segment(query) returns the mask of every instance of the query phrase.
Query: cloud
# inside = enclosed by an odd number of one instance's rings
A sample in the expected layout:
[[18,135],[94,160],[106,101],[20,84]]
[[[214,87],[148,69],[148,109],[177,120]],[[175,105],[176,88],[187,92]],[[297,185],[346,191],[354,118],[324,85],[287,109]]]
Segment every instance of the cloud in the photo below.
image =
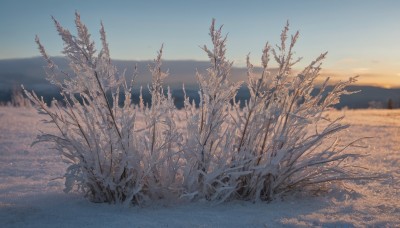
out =
[[359,68],[353,68],[352,71],[354,73],[364,73],[369,72],[370,69],[368,68],[361,67]]
[[344,58],[339,60],[338,59],[337,64],[352,64],[358,62],[358,60],[353,58]]

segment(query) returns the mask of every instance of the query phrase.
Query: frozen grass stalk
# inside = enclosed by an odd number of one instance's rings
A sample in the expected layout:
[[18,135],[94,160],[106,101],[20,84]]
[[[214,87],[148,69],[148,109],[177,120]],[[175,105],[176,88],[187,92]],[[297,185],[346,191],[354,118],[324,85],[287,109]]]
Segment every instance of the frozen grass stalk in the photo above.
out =
[[[117,69],[112,65],[104,28],[102,24],[100,31],[102,48],[96,56],[96,50],[85,25],[81,21],[77,12],[75,21],[78,36],[73,36],[69,31],[61,26],[57,20],[53,19],[60,36],[64,42],[64,53],[74,74],[70,75],[59,69],[48,56],[38,37],[36,41],[42,55],[48,63],[47,72],[47,80],[59,87],[65,105],[60,105],[58,101],[53,101],[53,107],[49,108],[34,92],[30,93],[26,91],[27,96],[38,106],[39,110],[49,115],[53,124],[59,129],[60,135],[45,134],[39,135],[38,142],[46,141],[55,143],[56,147],[62,154],[65,162],[70,164],[65,175],[65,191],[69,192],[74,188],[81,190],[93,201],[98,202],[123,203],[140,203],[149,199],[162,197],[161,193],[165,192],[162,188],[168,188],[172,180],[160,183],[161,174],[174,177],[172,172],[165,172],[166,169],[173,168],[171,160],[176,159],[171,154],[175,153],[176,148],[173,144],[176,134],[174,126],[172,103],[172,96],[164,97],[162,89],[162,80],[165,75],[160,71],[161,61],[161,51],[152,69],[153,77],[153,83],[151,90],[153,104],[151,108],[137,108],[131,103],[132,82],[127,82],[124,74],[119,75]],[[150,117],[146,123],[145,129],[158,129],[151,131],[153,135],[150,141],[146,140],[148,131],[139,131],[136,126],[137,112],[150,113]],[[124,93],[122,97],[120,91]]]
[[[174,105],[170,89],[165,90],[163,82],[169,73],[162,71],[162,47],[149,69],[152,74],[152,81],[148,88],[151,95],[151,104],[144,104],[141,94],[139,106],[132,105],[133,80],[129,81],[112,64],[103,23],[100,30],[101,50],[97,51],[86,26],[80,21],[80,15],[76,13],[77,36],[73,35],[53,18],[57,30],[64,43],[63,53],[69,61],[72,74],[59,69],[48,56],[38,37],[36,39],[40,52],[48,64],[46,70],[48,80],[58,87],[63,98],[62,102],[54,100],[51,108],[33,92],[24,92],[41,112],[47,114],[58,129],[58,134],[41,133],[36,142],[52,142],[68,165],[65,175],[65,191],[81,190],[94,202],[138,204],[161,199],[176,201],[180,199],[200,200],[205,199],[219,203],[231,199],[253,200],[271,200],[284,193],[295,190],[303,190],[311,186],[318,188],[335,181],[370,178],[351,164],[351,159],[362,157],[358,154],[348,153],[346,149],[356,145],[357,141],[343,146],[336,134],[349,127],[341,123],[342,117],[332,120],[326,117],[325,112],[339,102],[340,96],[352,93],[345,90],[346,86],[354,82],[355,78],[336,84],[331,92],[325,92],[330,79],[326,79],[316,95],[312,95],[326,53],[322,54],[297,74],[292,68],[302,59],[294,58],[293,49],[299,36],[298,32],[289,38],[289,24],[285,26],[281,34],[281,42],[274,49],[267,43],[262,51],[261,63],[262,69],[261,75],[254,73],[252,63],[247,55],[247,86],[250,92],[250,98],[242,108],[235,100],[236,94],[242,82],[235,83],[231,81],[232,62],[226,59],[226,37],[222,33],[222,27],[216,29],[214,19],[210,27],[211,47],[202,47],[210,60],[210,66],[205,74],[196,73],[199,88],[200,102],[197,109],[195,102],[185,95],[183,111],[178,111]],[[269,64],[271,58],[278,64],[278,70],[270,70]]]

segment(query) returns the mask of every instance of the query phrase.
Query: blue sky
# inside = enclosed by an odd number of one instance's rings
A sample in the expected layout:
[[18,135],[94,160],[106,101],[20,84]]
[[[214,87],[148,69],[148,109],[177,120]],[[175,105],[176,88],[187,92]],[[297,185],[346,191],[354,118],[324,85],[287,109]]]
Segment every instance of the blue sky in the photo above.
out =
[[228,33],[228,58],[234,61],[236,66],[243,66],[246,55],[250,52],[254,63],[258,64],[262,48],[267,40],[273,44],[278,42],[280,32],[287,19],[293,32],[300,30],[300,39],[295,50],[298,56],[305,57],[299,67],[303,66],[324,51],[328,51],[328,57],[323,66],[324,72],[338,78],[360,74],[362,84],[377,84],[388,87],[400,87],[400,1],[392,0],[317,0],[249,1],[222,0],[206,1],[175,0],[163,1],[137,1],[51,0],[24,1],[20,0],[0,0],[0,59],[32,57],[39,55],[33,38],[38,34],[50,55],[61,55],[62,43],[49,16],[53,15],[65,27],[73,31],[74,12],[78,9],[84,22],[89,28],[95,41],[98,41],[98,32],[101,19],[106,29],[113,59],[145,60],[152,59],[163,42],[165,46],[164,59],[183,59],[206,60],[207,57],[198,45],[209,44],[208,29],[212,18],[216,18],[218,25],[224,24],[224,31]]

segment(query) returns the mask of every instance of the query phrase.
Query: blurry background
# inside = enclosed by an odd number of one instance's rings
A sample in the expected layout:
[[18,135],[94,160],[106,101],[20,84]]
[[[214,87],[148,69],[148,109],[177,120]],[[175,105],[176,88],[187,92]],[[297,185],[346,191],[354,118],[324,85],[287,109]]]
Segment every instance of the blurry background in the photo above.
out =
[[[346,107],[353,108],[382,107],[400,107],[400,1],[393,0],[371,1],[344,0],[328,1],[309,0],[305,1],[286,0],[280,1],[176,1],[101,1],[89,0],[81,1],[41,0],[33,1],[11,0],[0,0],[0,102],[4,104],[11,100],[12,91],[18,89],[22,83],[29,89],[34,89],[49,99],[58,93],[45,79],[43,67],[45,63],[40,57],[34,40],[35,34],[39,36],[47,51],[62,68],[67,69],[67,62],[61,56],[63,45],[54,27],[51,15],[74,34],[74,12],[78,10],[83,21],[88,27],[96,43],[100,43],[98,32],[101,20],[105,24],[111,54],[120,71],[127,69],[129,76],[135,63],[139,65],[138,85],[146,86],[150,78],[147,66],[156,55],[159,48],[164,42],[164,70],[169,69],[170,77],[166,82],[173,90],[178,106],[182,96],[182,82],[188,89],[189,94],[196,96],[196,88],[195,75],[196,69],[203,73],[208,66],[207,56],[198,46],[209,45],[208,29],[212,18],[216,18],[218,25],[224,25],[223,31],[228,34],[227,57],[234,62],[233,76],[234,80],[245,80],[245,58],[249,52],[254,66],[260,66],[261,50],[267,41],[273,45],[279,42],[279,34],[288,19],[290,23],[291,33],[300,30],[300,36],[295,51],[298,57],[304,57],[295,69],[300,70],[321,53],[328,50],[328,58],[324,61],[321,80],[328,76],[334,81],[345,80],[351,76],[360,75],[359,82],[348,90],[362,90],[357,94],[343,98],[338,108]],[[239,93],[239,97],[245,98],[247,94],[244,88]],[[271,68],[276,66],[271,60]]]

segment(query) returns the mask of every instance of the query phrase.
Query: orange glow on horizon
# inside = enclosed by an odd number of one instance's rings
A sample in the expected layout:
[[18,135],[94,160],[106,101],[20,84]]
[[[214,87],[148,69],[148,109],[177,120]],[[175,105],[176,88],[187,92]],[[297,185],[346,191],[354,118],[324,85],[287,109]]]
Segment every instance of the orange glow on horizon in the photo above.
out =
[[397,74],[392,72],[382,73],[359,73],[359,74],[339,72],[335,71],[327,70],[322,70],[320,79],[330,77],[332,82],[339,81],[347,80],[349,77],[353,77],[358,75],[357,82],[354,84],[357,85],[370,86],[374,86],[381,87],[389,89],[396,88],[400,88],[400,78]]

